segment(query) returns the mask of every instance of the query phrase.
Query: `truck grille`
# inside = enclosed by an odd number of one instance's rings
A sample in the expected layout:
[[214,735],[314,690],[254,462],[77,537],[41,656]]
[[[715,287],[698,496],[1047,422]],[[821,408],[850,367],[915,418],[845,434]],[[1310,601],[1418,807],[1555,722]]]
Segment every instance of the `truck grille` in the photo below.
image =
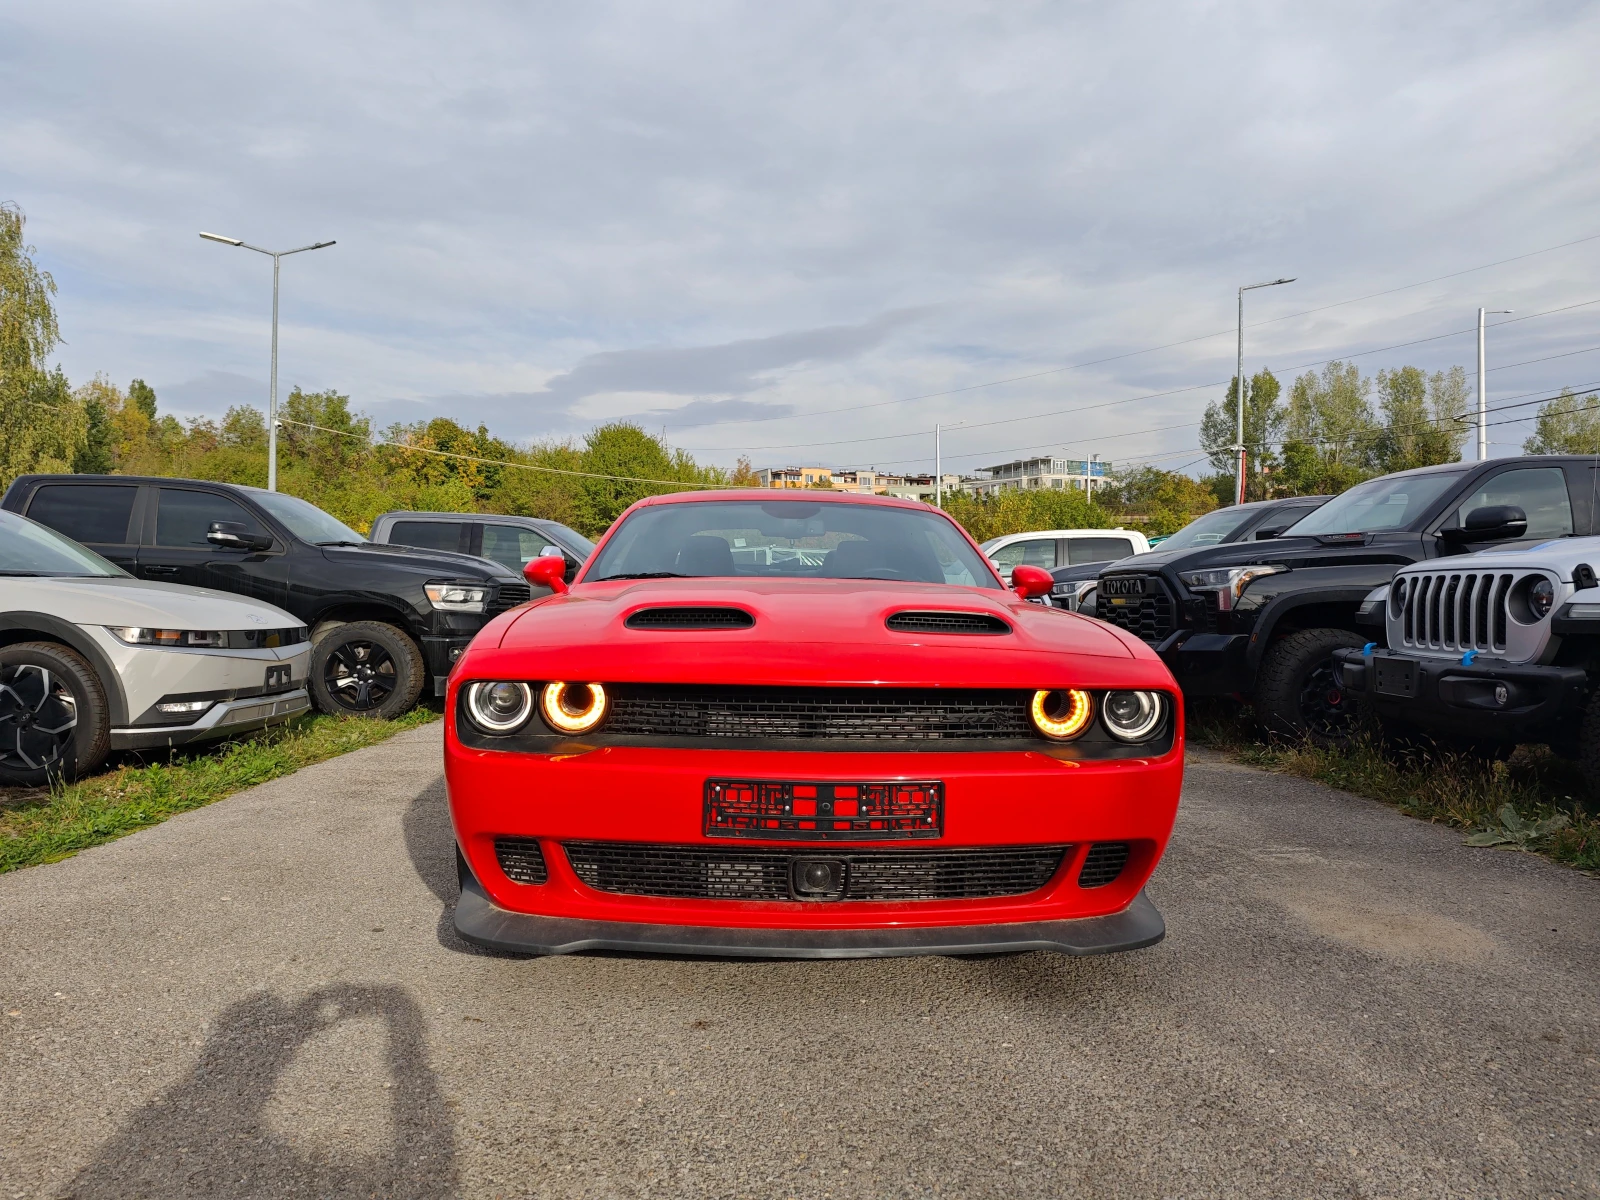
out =
[[1120,627],[1147,642],[1156,643],[1172,633],[1174,628],[1173,602],[1163,583],[1156,576],[1137,577],[1142,583],[1142,594],[1113,596],[1107,594],[1106,584],[1110,577],[1103,577],[1097,592],[1096,613],[1098,618]]
[[610,734],[707,738],[828,739],[863,741],[908,741],[1035,738],[1028,710],[1032,692],[1008,690],[776,687],[618,684],[612,687],[612,707],[605,731]]
[[506,611],[531,600],[531,587],[525,583],[511,582],[502,582],[497,585],[495,595],[485,610],[488,615],[495,615]]
[[1511,573],[1456,571],[1404,575],[1407,590],[1404,608],[1399,620],[1402,647],[1452,652],[1476,649],[1492,653],[1505,651],[1507,638],[1507,595],[1515,578]]
[[[569,842],[563,845],[576,876],[589,887],[605,892],[658,897],[779,901],[791,899],[791,867],[794,859],[819,857],[811,851],[745,850],[633,843]],[[1041,889],[1054,877],[1070,847],[1057,845],[906,851],[855,851],[821,856],[843,865],[843,901],[962,900],[1026,894]]]

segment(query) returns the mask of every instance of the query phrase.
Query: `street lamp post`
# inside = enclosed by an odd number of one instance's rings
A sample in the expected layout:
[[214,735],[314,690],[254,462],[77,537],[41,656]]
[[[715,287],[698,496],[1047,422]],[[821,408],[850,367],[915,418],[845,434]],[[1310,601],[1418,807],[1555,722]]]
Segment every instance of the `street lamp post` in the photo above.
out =
[[1243,504],[1246,492],[1246,451],[1244,438],[1245,380],[1243,373],[1243,292],[1290,283],[1298,277],[1290,277],[1239,287],[1238,293],[1237,371],[1236,375],[1237,397],[1237,443],[1233,448],[1236,454],[1236,504]]
[[271,344],[270,391],[268,419],[268,467],[267,490],[276,492],[277,466],[277,443],[278,353],[279,265],[281,257],[335,245],[333,240],[315,243],[287,251],[275,252],[245,243],[240,240],[202,231],[199,236],[204,239],[251,250],[267,255],[273,259],[273,288]]
[[1486,461],[1488,457],[1486,385],[1486,362],[1485,343],[1486,315],[1508,315],[1514,310],[1490,310],[1480,307],[1478,314],[1478,339],[1477,343],[1478,357],[1477,373],[1478,379],[1477,454],[1478,461]]

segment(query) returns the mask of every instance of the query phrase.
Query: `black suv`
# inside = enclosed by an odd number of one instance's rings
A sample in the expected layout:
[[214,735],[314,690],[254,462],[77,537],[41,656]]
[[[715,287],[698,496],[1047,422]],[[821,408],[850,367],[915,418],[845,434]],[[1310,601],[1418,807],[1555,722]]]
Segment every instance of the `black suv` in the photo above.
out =
[[325,512],[298,498],[244,486],[182,479],[84,475],[24,475],[15,480],[0,501],[0,508],[19,513],[82,543],[137,577],[241,593],[287,610],[310,626],[313,643],[309,687],[318,707],[325,711],[391,718],[413,707],[426,682],[441,696],[451,665],[491,617],[531,598],[530,585],[503,566],[470,555],[373,544]]
[[1536,541],[1592,533],[1597,527],[1597,461],[1594,457],[1540,456],[1441,465],[1380,477],[1347,490],[1274,538],[1199,549],[1158,547],[1150,553],[1114,564],[1099,576],[1095,615],[1131,631],[1156,648],[1188,696],[1237,695],[1250,697],[1259,722],[1271,732],[1337,742],[1352,732],[1356,708],[1334,674],[1333,651],[1383,640],[1381,605],[1362,622],[1362,601],[1406,564],[1518,541]]
[[[1330,499],[1326,494],[1257,501],[1215,510],[1192,520],[1151,550],[1175,551],[1275,537]],[[1121,559],[1071,565],[1051,571],[1055,582],[1051,595],[1052,606],[1094,614],[1096,610],[1094,585],[1101,573]]]

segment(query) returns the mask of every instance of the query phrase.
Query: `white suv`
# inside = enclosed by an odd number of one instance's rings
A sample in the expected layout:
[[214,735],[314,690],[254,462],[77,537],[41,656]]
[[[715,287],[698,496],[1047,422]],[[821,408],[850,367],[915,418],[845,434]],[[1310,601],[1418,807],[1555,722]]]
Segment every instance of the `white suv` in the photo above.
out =
[[285,721],[309,707],[306,680],[311,648],[304,623],[274,606],[207,589],[137,580],[103,558],[42,525],[8,512],[0,512],[0,784],[36,786],[92,771],[111,750],[164,747],[225,736]]

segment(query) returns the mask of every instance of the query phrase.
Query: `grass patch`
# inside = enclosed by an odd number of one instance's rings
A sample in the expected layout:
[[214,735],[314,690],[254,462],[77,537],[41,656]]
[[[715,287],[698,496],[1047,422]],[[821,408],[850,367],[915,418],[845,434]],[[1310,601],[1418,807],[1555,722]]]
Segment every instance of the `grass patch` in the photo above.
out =
[[65,858],[83,849],[98,845],[315,763],[383,741],[397,733],[438,719],[437,709],[422,706],[392,722],[311,714],[244,739],[163,754],[157,762],[148,755],[124,755],[121,766],[62,787],[0,790],[0,873]]
[[1247,710],[1238,705],[1198,702],[1190,708],[1187,733],[1195,744],[1227,753],[1239,762],[1304,778],[1390,804],[1408,815],[1475,833],[1477,845],[1494,844],[1505,848],[1530,850],[1586,871],[1600,871],[1600,821],[1585,800],[1587,789],[1578,767],[1541,746],[1521,746],[1505,761],[1488,761],[1475,755],[1433,748],[1397,747],[1368,734],[1346,750],[1325,750],[1309,743],[1271,743],[1262,741]]

